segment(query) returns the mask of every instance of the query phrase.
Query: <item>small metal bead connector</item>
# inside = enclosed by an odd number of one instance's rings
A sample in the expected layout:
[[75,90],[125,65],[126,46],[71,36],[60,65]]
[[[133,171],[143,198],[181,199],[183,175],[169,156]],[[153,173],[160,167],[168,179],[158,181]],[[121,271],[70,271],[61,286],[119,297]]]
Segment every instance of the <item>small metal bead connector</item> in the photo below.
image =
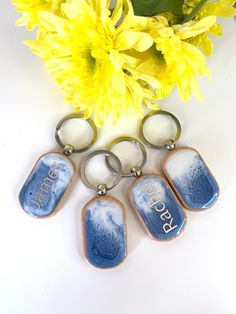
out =
[[106,184],[99,184],[97,187],[98,194],[101,196],[103,196],[107,194],[108,189]]
[[134,166],[131,170],[131,172],[135,178],[137,178],[141,176],[142,174],[142,169],[138,166]]
[[171,151],[175,149],[175,147],[176,147],[174,142],[172,141],[174,140],[170,140],[166,142],[165,147],[169,150]]
[[74,151],[74,146],[70,144],[68,144],[64,147],[63,152],[66,156],[70,156]]

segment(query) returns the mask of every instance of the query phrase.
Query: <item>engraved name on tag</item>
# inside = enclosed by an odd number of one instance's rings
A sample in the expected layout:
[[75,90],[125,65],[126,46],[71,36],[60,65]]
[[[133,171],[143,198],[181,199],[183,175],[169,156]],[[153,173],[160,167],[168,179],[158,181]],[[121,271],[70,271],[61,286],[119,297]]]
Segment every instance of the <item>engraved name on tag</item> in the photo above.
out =
[[59,153],[48,153],[41,156],[27,179],[21,190],[19,197],[20,203],[25,212],[32,216],[32,217],[41,218],[47,217],[55,214],[58,210],[64,195],[71,184],[75,173],[75,167],[72,161],[65,156]]
[[130,189],[129,196],[133,209],[134,209],[148,233],[153,239],[166,241],[176,237],[182,232],[186,222],[186,217],[177,199],[165,179],[157,175],[145,175],[140,178],[135,180]]

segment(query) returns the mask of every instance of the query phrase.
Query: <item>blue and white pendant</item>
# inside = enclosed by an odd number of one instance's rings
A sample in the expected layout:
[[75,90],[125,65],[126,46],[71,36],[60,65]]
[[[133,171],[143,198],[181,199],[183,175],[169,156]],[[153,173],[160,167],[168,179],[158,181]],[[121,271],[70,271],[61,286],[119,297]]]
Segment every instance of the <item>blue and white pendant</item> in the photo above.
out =
[[210,208],[217,200],[219,193],[219,188],[215,179],[204,161],[200,155],[195,149],[188,147],[183,147],[181,148],[176,148],[168,154],[162,165],[163,172],[180,201],[187,209],[198,211]]
[[85,205],[82,212],[83,242],[84,253],[88,262],[94,266],[100,268],[112,268],[118,266],[125,258],[127,254],[126,225],[125,210],[123,205],[116,199],[110,196],[97,196]]
[[20,192],[19,199],[21,205],[24,211],[32,217],[43,218],[54,215],[59,209],[66,192],[71,184],[75,174],[75,165],[69,158],[59,153],[46,153],[40,157],[38,161],[27,179]]
[[164,241],[170,240],[178,236],[184,229],[186,222],[186,217],[179,202],[164,178],[158,175],[152,174],[154,175],[145,175],[135,180],[133,184],[130,186],[129,197],[131,204],[141,221],[149,235],[154,239]]

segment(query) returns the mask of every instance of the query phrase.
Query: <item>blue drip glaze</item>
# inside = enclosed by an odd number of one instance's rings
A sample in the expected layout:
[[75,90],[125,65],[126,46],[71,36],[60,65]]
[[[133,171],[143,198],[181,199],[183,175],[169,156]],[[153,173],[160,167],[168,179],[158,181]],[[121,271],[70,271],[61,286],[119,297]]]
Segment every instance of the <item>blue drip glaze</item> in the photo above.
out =
[[74,167],[72,163],[69,159],[58,153],[47,153],[42,156],[38,161],[24,185],[20,193],[19,198],[22,207],[26,213],[33,217],[41,218],[51,215],[58,206],[63,196],[71,182],[73,178],[74,174]]
[[[190,209],[196,210],[207,209],[213,205],[216,201],[218,197],[219,193],[219,188],[217,183],[213,176],[198,152],[196,150],[189,148],[185,149],[180,148],[175,150],[167,160],[167,161],[164,167],[164,172],[166,172],[170,179],[170,182],[174,187],[183,202],[184,206]],[[181,164],[181,157],[184,160]],[[173,170],[176,166],[176,173]]]
[[169,240],[180,234],[184,227],[186,222],[186,217],[180,205],[164,178],[157,175],[147,175],[149,176],[144,176],[136,180],[132,186],[130,192],[130,196],[133,207],[138,212],[139,216],[145,225],[152,237],[158,240]]
[[126,234],[122,207],[115,201],[111,198],[106,196],[105,198],[100,197],[93,200],[86,205],[84,209],[85,212],[83,217],[85,240],[85,251],[87,260],[95,267],[104,268],[111,268],[120,264],[126,256],[127,252],[126,245]]

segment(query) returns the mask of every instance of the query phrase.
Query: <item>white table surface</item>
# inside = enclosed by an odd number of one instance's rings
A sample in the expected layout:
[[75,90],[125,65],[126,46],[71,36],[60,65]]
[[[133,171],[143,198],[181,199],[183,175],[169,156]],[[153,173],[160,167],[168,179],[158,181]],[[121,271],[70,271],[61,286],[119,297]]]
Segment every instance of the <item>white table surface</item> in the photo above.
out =
[[[63,100],[62,94],[44,69],[41,61],[29,51],[22,41],[33,36],[23,28],[16,28],[14,24],[17,16],[9,1],[4,0],[0,7],[0,36],[1,40],[0,61],[0,154],[1,158],[0,221],[0,314],[132,314],[231,314],[236,313],[236,300],[235,293],[236,271],[235,245],[236,239],[236,148],[235,135],[236,131],[235,76],[236,65],[235,24],[234,19],[223,21],[225,36],[215,40],[215,54],[207,60],[214,78],[210,83],[206,78],[200,81],[205,100],[202,104],[193,99],[187,104],[181,103],[176,93],[163,102],[164,108],[179,116],[183,126],[183,132],[180,144],[192,146],[200,151],[220,184],[221,194],[217,204],[210,210],[200,213],[187,212],[188,224],[184,233],[176,240],[166,243],[155,242],[147,237],[127,202],[126,189],[132,180],[123,182],[110,193],[120,198],[126,205],[128,224],[128,243],[129,255],[125,262],[118,268],[106,271],[97,270],[88,265],[81,256],[81,227],[80,220],[81,208],[94,194],[86,189],[79,179],[76,184],[65,206],[54,218],[43,220],[32,219],[21,210],[17,199],[19,190],[38,157],[45,152],[56,149],[53,133],[57,120],[73,110]],[[138,118],[124,117],[117,125],[107,124],[99,133],[99,140],[94,148],[102,148],[108,141],[116,136],[125,134],[136,135]],[[149,150],[149,158],[146,171],[158,171],[161,155],[155,150]],[[75,156],[74,160],[79,164],[80,156]]]

